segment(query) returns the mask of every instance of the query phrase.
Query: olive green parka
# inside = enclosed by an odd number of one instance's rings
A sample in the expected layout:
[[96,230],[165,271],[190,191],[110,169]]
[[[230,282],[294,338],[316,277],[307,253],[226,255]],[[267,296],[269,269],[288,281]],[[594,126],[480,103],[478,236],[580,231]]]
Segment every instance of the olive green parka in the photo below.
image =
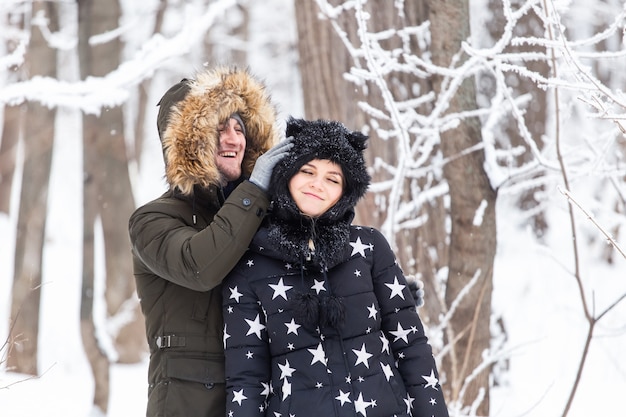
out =
[[191,417],[224,416],[225,406],[222,304],[220,286],[223,279],[244,253],[266,213],[269,203],[265,192],[245,179],[223,188],[215,160],[219,140],[218,125],[235,113],[243,120],[246,133],[246,151],[242,165],[243,178],[248,177],[258,156],[277,142],[276,112],[263,85],[247,72],[231,68],[219,68],[198,74],[194,80],[185,79],[171,88],[161,99],[157,122],[165,163],[165,176],[170,188],[163,195],[137,209],[129,219],[129,232],[132,245],[136,285],[145,322],[150,354],[147,417]]

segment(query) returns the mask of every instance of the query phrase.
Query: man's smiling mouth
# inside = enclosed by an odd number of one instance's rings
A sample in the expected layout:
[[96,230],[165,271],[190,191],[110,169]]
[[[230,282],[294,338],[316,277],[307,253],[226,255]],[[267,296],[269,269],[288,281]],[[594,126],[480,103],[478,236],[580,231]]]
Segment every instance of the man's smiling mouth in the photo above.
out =
[[233,151],[234,152],[220,152],[219,155],[220,157],[231,158],[235,158],[237,155],[237,153]]

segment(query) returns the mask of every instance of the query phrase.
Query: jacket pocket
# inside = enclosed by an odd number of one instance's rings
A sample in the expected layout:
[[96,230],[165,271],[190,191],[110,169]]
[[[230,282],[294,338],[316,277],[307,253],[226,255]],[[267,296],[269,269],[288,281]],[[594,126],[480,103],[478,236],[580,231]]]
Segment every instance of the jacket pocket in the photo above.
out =
[[224,384],[217,384],[211,385],[176,379],[169,379],[155,386],[150,394],[148,403],[147,416],[152,417],[190,417],[194,416],[211,417],[223,417],[226,415],[225,404],[226,393]]
[[166,377],[178,379],[186,381],[202,383],[206,385],[225,384],[224,356],[219,355],[207,357],[184,357],[180,356],[168,357],[166,361]]

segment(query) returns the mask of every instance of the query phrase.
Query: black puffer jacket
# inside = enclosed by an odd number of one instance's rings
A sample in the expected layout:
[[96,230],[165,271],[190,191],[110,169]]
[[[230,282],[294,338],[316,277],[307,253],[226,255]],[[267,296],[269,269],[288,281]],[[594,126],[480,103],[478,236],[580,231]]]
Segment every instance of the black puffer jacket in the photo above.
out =
[[[448,415],[434,359],[407,283],[385,238],[376,229],[351,225],[354,204],[365,191],[369,180],[361,155],[365,137],[346,130],[342,125],[324,121],[310,122],[290,120],[286,134],[295,138],[290,157],[277,165],[275,173],[283,176],[273,188],[273,210],[255,237],[250,248],[223,284],[224,341],[226,358],[227,395],[227,415],[233,417],[264,416],[338,416],[405,416],[444,417]],[[300,216],[284,185],[302,164],[313,158],[330,159],[341,164],[348,186],[338,203],[318,219],[314,220]]]
[[223,417],[225,398],[224,382],[223,329],[221,310],[221,281],[244,253],[267,211],[269,200],[265,192],[245,179],[223,189],[215,160],[218,144],[218,124],[236,111],[246,126],[246,154],[243,161],[244,176],[249,175],[258,155],[270,148],[279,139],[275,125],[275,111],[263,86],[246,71],[227,68],[218,68],[198,74],[194,80],[183,80],[168,91],[160,102],[158,125],[165,161],[165,175],[170,189],[160,197],[138,208],[129,220],[129,231],[133,250],[135,279],[145,322],[150,354],[147,416],[152,417]]

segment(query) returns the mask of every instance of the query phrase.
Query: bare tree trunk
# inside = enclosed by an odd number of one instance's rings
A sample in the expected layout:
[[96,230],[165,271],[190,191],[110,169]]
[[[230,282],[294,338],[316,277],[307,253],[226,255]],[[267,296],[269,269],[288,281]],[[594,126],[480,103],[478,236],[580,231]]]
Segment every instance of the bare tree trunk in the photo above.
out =
[[[17,148],[22,131],[25,106],[21,104],[14,106],[4,104],[4,112],[2,134],[0,138],[0,213],[10,214],[11,197],[13,186],[13,181],[16,164],[16,158]],[[11,66],[7,72],[8,81],[18,81],[23,75],[24,69],[16,66]],[[10,38],[6,42],[6,50],[12,53],[19,44],[17,39]],[[15,17],[6,19],[11,21],[4,23],[19,27],[22,31],[24,28],[24,17],[20,16],[19,22],[14,22]]]
[[[124,120],[122,107],[103,108],[99,116],[85,115],[83,121],[85,177],[89,179],[85,186],[85,213],[94,213],[93,220],[100,218],[103,229],[106,273],[105,297],[108,317],[117,316],[123,319],[123,324],[113,336],[119,363],[134,363],[141,360],[146,349],[144,325],[135,291],[127,230],[127,220],[134,208],[128,166],[127,150],[124,135]],[[99,1],[79,1],[80,28],[83,39],[113,30],[118,27],[121,14],[120,4],[117,0]],[[81,76],[104,76],[119,67],[123,45],[119,38],[95,45],[83,45],[81,49]],[[91,229],[95,225],[85,225]]]
[[[117,117],[118,109],[102,109],[101,116],[83,115],[83,167],[85,180],[83,202],[83,231],[84,235],[83,254],[83,278],[81,308],[81,328],[84,347],[91,366],[95,384],[93,405],[106,413],[109,399],[109,359],[100,344],[95,327],[93,315],[95,269],[94,261],[95,240],[95,226],[97,219],[101,216],[103,229],[106,229],[104,215],[101,211],[103,204],[111,204],[114,210],[118,201],[107,201],[105,191],[101,189],[100,175],[110,175],[109,181],[116,181],[114,173],[109,173],[105,161],[111,148],[115,145],[115,140],[123,131],[121,118]],[[112,60],[114,68],[119,61],[119,46],[108,43],[91,46],[89,42],[90,37],[117,28],[119,14],[119,6],[117,2],[85,0],[78,0],[79,28],[79,56],[81,77],[104,75],[111,69],[100,61],[104,52],[108,53],[108,59]],[[106,260],[107,274],[114,272],[107,269],[110,261]],[[108,233],[104,231],[106,248]],[[105,118],[107,123],[112,123],[107,126],[101,118]],[[107,301],[107,313],[111,312]],[[107,278],[107,293],[110,291]],[[121,212],[120,219],[125,214]],[[127,278],[130,282],[130,273]]]
[[[148,104],[148,95],[151,85],[151,79],[146,79],[139,85],[138,92],[139,96],[137,109],[137,117],[134,134],[134,154],[129,156],[129,160],[136,160],[139,167],[140,165],[145,133],[145,128],[146,112]],[[160,33],[162,28],[164,16],[167,9],[167,0],[160,0],[155,20],[154,29],[153,33]]]
[[[485,160],[483,151],[476,151],[447,163],[444,167],[444,175],[449,183],[451,227],[448,280],[446,294],[446,304],[451,306],[476,275],[477,282],[460,302],[447,329],[448,341],[452,350],[444,357],[443,370],[447,378],[445,388],[448,392],[447,398],[460,401],[462,405],[470,406],[479,398],[483,398],[476,411],[477,415],[489,416],[489,381],[490,367],[487,367],[470,381],[469,378],[483,361],[482,355],[490,346],[490,326],[493,268],[496,246],[496,232],[495,211],[496,195],[483,168]],[[430,0],[433,63],[439,66],[448,67],[466,39],[470,37],[468,0]],[[478,119],[467,119],[458,128],[441,133],[441,144],[444,157],[451,158],[481,142],[481,127]],[[465,79],[463,83],[450,102],[449,112],[469,111],[477,108],[474,79]],[[434,78],[435,91],[441,90],[441,78]],[[461,389],[467,384],[465,396],[460,398]]]
[[[515,96],[531,95],[532,99],[524,110],[524,121],[525,127],[531,135],[536,144],[538,149],[543,149],[543,139],[546,129],[547,112],[549,108],[547,95],[549,90],[544,88],[539,88],[535,82],[527,77],[512,72],[506,75],[512,80],[508,83],[516,92]],[[520,154],[517,161],[518,167],[532,158],[532,154],[520,132],[519,122],[511,116],[502,127],[502,135],[511,147],[525,147],[528,151]],[[543,38],[545,29],[543,19],[530,9],[519,21],[513,29],[515,35],[522,37],[530,37]],[[492,15],[491,24],[487,27],[492,39],[500,39],[503,34],[506,22],[504,15],[502,0],[489,0],[488,9]],[[540,185],[521,194],[518,203],[523,210],[532,211],[541,203],[536,195],[544,190],[544,186]],[[512,54],[527,53],[546,54],[546,47],[539,44],[523,44],[506,48],[506,52]],[[531,225],[536,236],[540,237],[544,235],[549,227],[543,211],[538,211],[533,215]],[[524,64],[529,71],[535,72],[549,78],[550,74],[550,65],[543,60],[530,60]],[[511,5],[514,9],[522,6],[523,0],[514,0]],[[480,85],[493,85],[483,76]],[[483,91],[485,95],[494,91]]]
[[[383,100],[377,87],[368,83],[367,92],[345,80],[344,75],[355,63],[329,22],[318,18],[319,10],[314,2],[296,2],[295,7],[299,40],[298,45],[306,117],[340,120],[350,128],[359,129],[370,124],[370,117],[357,107],[358,101],[364,101],[374,107],[383,108]],[[436,323],[444,310],[443,296],[437,297],[438,292],[443,294],[436,281],[437,272],[447,264],[447,251],[445,221],[447,214],[443,198],[436,203],[424,206],[415,216],[427,216],[428,222],[419,228],[401,230],[393,237],[398,259],[406,273],[418,275],[424,282],[428,301],[421,313],[425,323]],[[404,3],[403,15],[399,14],[393,2],[382,0],[368,1],[365,6],[370,15],[376,17],[369,22],[371,32],[417,25],[428,18],[428,5],[422,1]],[[387,208],[379,204],[382,194],[368,193],[364,199],[358,204],[356,222],[379,227],[387,216]],[[379,158],[394,166],[399,159],[394,142],[380,139],[373,128],[367,132],[370,137],[366,158],[369,166],[374,168],[374,159]],[[386,85],[397,99],[407,99],[405,91],[407,85],[420,85],[421,91],[429,91],[430,87],[425,82],[407,74],[387,76]],[[340,18],[341,27],[355,42],[357,28],[353,15]],[[387,180],[385,173],[377,171],[372,174],[373,182]],[[407,179],[405,193],[410,196],[411,179]],[[411,49],[417,52],[421,47],[414,42]],[[390,50],[394,47],[399,45],[389,45]]]
[[[9,339],[16,344],[7,360],[7,365],[11,370],[36,376],[38,372],[37,361],[40,301],[40,289],[42,277],[42,264],[47,212],[48,182],[50,175],[54,137],[54,126],[56,111],[35,102],[28,102],[26,106],[26,120],[24,136],[24,162],[16,244],[14,282],[12,294],[11,320],[14,324],[10,331]],[[26,58],[27,71],[32,76],[38,75],[56,77],[56,50],[49,46],[39,27],[33,26],[31,30],[31,39]],[[43,13],[48,20],[48,29],[52,32],[58,31],[58,14],[56,2],[33,2],[32,14]]]
[[4,115],[2,132],[2,136],[0,142],[0,213],[10,214],[10,210],[11,198],[14,174],[16,163],[17,146],[19,141],[20,131],[22,124],[22,118],[21,116],[24,111],[24,105],[10,106],[6,105],[4,109]]
[[[92,370],[94,381],[94,392],[93,405],[105,413],[108,408],[109,392],[109,359],[99,344],[93,316],[95,264],[94,259],[94,229],[96,220],[98,216],[98,205],[97,201],[99,193],[93,170],[97,171],[99,159],[94,156],[92,125],[88,120],[89,116],[83,116],[83,169],[84,173],[83,200],[83,269],[80,313],[81,327],[81,333],[84,349]],[[89,39],[93,32],[92,25],[92,0],[78,0],[79,39],[78,45],[81,79],[91,74],[92,54]]]
[[307,118],[313,119],[318,118],[339,120],[351,127],[362,126],[365,122],[365,118],[361,113],[356,111],[355,104],[360,97],[356,89],[343,79],[343,74],[348,71],[352,63],[350,56],[341,43],[333,28],[328,22],[320,21],[318,17],[319,11],[314,1],[296,1],[295,6],[298,33],[299,67],[301,74],[305,113]]

